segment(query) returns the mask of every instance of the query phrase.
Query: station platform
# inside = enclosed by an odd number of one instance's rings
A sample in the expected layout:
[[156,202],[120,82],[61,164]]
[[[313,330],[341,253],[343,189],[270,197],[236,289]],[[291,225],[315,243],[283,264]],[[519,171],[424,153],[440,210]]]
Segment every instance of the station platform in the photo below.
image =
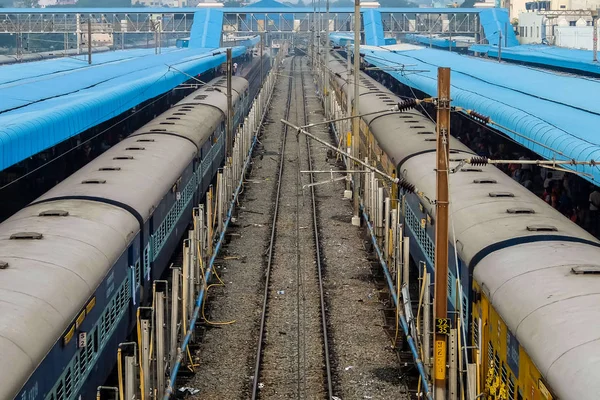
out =
[[[450,67],[452,71],[451,79],[453,104],[488,116],[500,126],[499,130],[520,144],[547,159],[600,160],[600,139],[595,132],[600,123],[600,106],[594,98],[595,94],[600,88],[600,81],[576,76],[567,76],[517,65],[509,64],[411,45],[396,45],[383,47],[360,47],[368,63],[384,70],[401,83],[431,96],[437,96],[437,67]],[[600,170],[593,165],[568,168],[589,174],[583,177],[591,182],[600,181]],[[534,142],[540,143],[552,149],[545,148]]]
[[[600,63],[593,61],[593,52],[588,50],[570,49],[544,45],[517,45],[519,46],[503,47],[501,50],[501,59],[507,61],[548,68],[587,74],[600,75]],[[482,54],[492,58],[498,58],[498,46],[492,45],[474,45],[469,48],[470,52]]]

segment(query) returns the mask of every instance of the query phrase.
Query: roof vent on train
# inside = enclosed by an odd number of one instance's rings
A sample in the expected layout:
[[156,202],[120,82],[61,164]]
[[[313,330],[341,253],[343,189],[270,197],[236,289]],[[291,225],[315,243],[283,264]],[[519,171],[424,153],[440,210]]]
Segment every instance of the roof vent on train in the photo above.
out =
[[134,146],[132,147],[128,147],[124,150],[138,151],[145,150],[145,147]]
[[149,130],[151,131],[149,132],[165,132],[168,130],[164,128],[154,128]]
[[209,92],[215,91],[215,88],[211,87],[207,87],[203,89],[206,91]]
[[[574,267],[571,268],[571,272],[574,274],[579,275],[600,275],[600,265],[594,265],[588,264],[590,265],[582,265]],[[1,270],[1,265],[0,268]]]
[[506,210],[507,213],[512,214],[535,214],[535,212],[533,209],[524,207],[516,207],[514,208],[510,208]]
[[427,135],[434,134],[434,132],[430,131],[420,131],[416,133],[418,134]]
[[144,138],[136,140],[136,142],[155,142],[155,139],[149,139]]
[[464,167],[459,170],[462,172],[482,172],[482,169],[478,168],[464,168]]
[[122,169],[119,167],[114,167],[110,166],[112,167],[103,167],[99,168],[99,171],[119,171]]
[[413,118],[413,116],[411,115],[399,115],[398,117],[402,119]]
[[176,112],[172,114],[175,115],[183,115],[181,116],[187,115],[187,113],[181,112]]
[[175,123],[173,122],[163,122],[165,121],[158,123],[161,125],[175,125]]
[[105,184],[106,182],[106,180],[102,179],[87,179],[89,180],[84,180],[80,183],[85,184]]
[[18,232],[20,233],[15,233],[10,236],[10,240],[39,240],[43,238],[43,234],[36,232]]
[[43,217],[54,217],[58,216],[60,217],[64,217],[69,215],[69,211],[59,210],[48,210],[44,211],[41,211],[38,215],[38,216]]
[[436,142],[437,140],[437,138],[425,138],[424,141],[429,142]]
[[509,192],[490,192],[489,195],[489,197],[496,198],[502,198],[515,197],[513,193]]
[[[424,129],[425,127],[426,126],[418,125],[411,125],[410,128],[413,129]],[[419,122],[417,121],[405,121],[408,122]]]
[[528,227],[527,225],[527,230],[533,232],[554,232],[559,230],[554,226],[550,225],[529,225]]
[[473,180],[473,183],[478,184],[495,184],[498,182],[494,179],[487,178],[483,178],[481,179],[477,179]]
[[176,117],[168,117],[165,119],[170,120],[179,120],[182,118]]
[[132,156],[117,156],[112,158],[114,159],[112,160],[131,160],[135,158]]
[[197,95],[199,96],[195,96],[194,99],[195,100],[205,100],[207,97],[207,95]]
[[9,265],[8,262],[2,261],[0,259],[0,270],[2,270],[8,268]]

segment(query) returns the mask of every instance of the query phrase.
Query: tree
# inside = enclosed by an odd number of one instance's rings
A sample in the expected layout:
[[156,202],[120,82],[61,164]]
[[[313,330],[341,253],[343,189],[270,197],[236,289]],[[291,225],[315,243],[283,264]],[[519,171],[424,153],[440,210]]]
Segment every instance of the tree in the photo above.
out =
[[27,8],[34,8],[39,7],[39,0],[24,0],[24,6]]

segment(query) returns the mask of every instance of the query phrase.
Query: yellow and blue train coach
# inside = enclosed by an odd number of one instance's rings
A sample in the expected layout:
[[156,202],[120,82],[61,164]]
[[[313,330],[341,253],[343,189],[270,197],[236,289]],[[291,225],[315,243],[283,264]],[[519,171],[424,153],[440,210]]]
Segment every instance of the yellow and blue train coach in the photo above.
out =
[[[564,399],[595,400],[600,399],[600,306],[600,242],[497,168],[488,165],[479,167],[464,167],[450,176],[451,218],[455,240],[458,266],[450,256],[449,310],[461,310],[468,327],[469,362],[477,364],[477,389],[491,399],[536,400]],[[415,185],[430,199],[435,199],[436,187],[436,126],[417,111],[390,111],[403,100],[366,75],[360,74],[361,151],[389,173],[396,173]],[[435,206],[412,194],[403,194],[405,208],[404,221],[407,233],[411,240],[411,255],[416,262],[424,261],[431,271],[434,251],[433,232]],[[335,57],[329,65],[335,95],[341,105],[353,100],[353,86],[349,85],[344,60]],[[451,137],[449,148],[453,161],[473,156],[470,149]],[[459,274],[463,295],[457,305],[456,280]]]

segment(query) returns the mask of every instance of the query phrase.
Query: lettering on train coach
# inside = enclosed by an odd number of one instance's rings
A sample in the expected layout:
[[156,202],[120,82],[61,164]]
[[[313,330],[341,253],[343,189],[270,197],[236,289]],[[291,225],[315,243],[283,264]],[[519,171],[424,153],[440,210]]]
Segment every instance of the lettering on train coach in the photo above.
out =
[[34,400],[37,398],[38,394],[38,383],[36,382],[34,386],[31,388],[22,393],[22,394],[19,400]]
[[520,346],[518,341],[507,329],[507,336],[506,340],[507,346],[507,353],[506,357],[508,365],[513,372],[516,378],[520,377],[519,376],[519,348]]
[[114,271],[108,276],[106,286],[106,299],[110,298],[110,296],[114,290],[115,285],[114,282]]

